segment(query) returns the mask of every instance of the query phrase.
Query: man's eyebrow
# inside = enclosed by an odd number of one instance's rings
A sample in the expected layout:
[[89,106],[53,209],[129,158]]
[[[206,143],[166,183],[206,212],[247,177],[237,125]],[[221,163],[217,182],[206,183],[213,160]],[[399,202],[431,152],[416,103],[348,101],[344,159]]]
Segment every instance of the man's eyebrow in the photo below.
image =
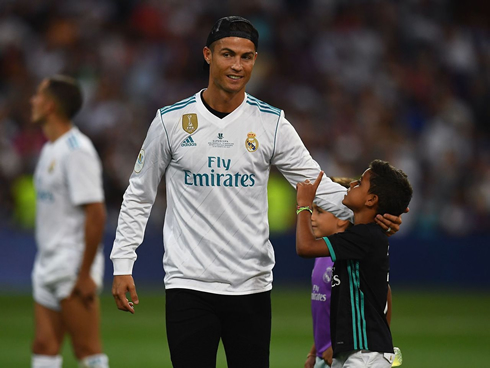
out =
[[[225,47],[221,49],[220,48],[219,52],[229,52],[235,54],[239,53],[238,52],[234,50],[227,47]],[[247,55],[249,54],[254,55],[255,53],[255,51],[246,51],[248,52],[244,52],[243,55]]]

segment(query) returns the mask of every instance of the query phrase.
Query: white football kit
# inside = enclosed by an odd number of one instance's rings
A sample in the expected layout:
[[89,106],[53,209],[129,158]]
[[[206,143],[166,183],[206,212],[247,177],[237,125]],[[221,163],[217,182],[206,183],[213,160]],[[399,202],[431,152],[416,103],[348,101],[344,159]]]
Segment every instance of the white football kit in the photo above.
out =
[[[285,118],[282,110],[273,107],[247,94],[239,107],[220,120],[203,105],[200,92],[192,97],[158,110],[139,154],[121,207],[116,236],[111,255],[114,266],[114,275],[131,274],[136,257],[136,249],[141,243],[160,180],[165,175],[167,200],[164,228],[164,254],[165,288],[184,288],[225,295],[243,295],[267,291],[272,288],[272,270],[275,260],[273,248],[269,240],[267,185],[271,165],[275,165],[292,185],[307,179],[314,180],[320,172],[320,167],[312,158],[293,127]],[[317,203],[340,218],[352,218],[352,213],[341,202],[346,192],[345,188],[324,176],[317,192]]]
[[[46,143],[43,148],[35,171],[36,205],[36,240],[38,249],[32,274],[35,300],[42,304],[55,309],[60,307],[56,304],[70,293],[78,274],[85,248],[85,214],[81,204],[104,202],[101,162],[91,141],[75,127],[54,141]],[[97,285],[101,288],[104,265],[101,245],[92,266],[92,276]]]

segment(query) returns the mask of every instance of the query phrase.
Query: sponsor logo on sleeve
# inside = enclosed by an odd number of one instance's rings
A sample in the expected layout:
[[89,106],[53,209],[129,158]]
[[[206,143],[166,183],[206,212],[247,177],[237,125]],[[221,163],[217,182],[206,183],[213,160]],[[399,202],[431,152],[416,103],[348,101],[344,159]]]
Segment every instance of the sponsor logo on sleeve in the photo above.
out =
[[54,159],[50,164],[48,168],[48,173],[52,173],[53,172],[56,165],[56,161]]
[[142,169],[144,165],[145,157],[145,152],[142,148],[139,153],[134,167],[134,171],[135,173],[139,173]]

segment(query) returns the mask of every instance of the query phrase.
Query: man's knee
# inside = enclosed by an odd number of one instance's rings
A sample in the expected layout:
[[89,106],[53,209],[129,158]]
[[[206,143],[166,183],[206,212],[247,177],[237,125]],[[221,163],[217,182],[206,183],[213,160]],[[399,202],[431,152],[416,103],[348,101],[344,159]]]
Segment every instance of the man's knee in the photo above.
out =
[[60,343],[54,340],[40,337],[36,337],[32,344],[32,352],[37,355],[56,356],[59,352],[61,347]]

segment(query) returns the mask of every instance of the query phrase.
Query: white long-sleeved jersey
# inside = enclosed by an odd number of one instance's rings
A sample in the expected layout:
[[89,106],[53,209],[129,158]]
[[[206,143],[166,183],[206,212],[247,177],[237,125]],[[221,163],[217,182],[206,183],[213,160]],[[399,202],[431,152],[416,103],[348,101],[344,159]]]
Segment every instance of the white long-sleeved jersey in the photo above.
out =
[[[269,240],[267,184],[271,165],[275,165],[293,186],[306,179],[315,180],[321,168],[312,158],[293,127],[284,117],[284,112],[246,94],[243,103],[234,111],[221,119],[212,114],[204,105],[199,94],[159,110],[150,127],[125,193],[119,217],[116,236],[111,255],[114,266],[114,275],[131,274],[136,257],[136,249],[141,243],[160,180],[165,174],[167,197],[167,206],[163,233],[165,250],[163,260],[166,288],[186,288],[212,293],[232,295],[248,294],[266,291],[272,289],[272,270],[275,261],[273,248]],[[341,202],[347,189],[324,177],[317,191],[317,203],[340,218],[349,218],[353,215]]]

